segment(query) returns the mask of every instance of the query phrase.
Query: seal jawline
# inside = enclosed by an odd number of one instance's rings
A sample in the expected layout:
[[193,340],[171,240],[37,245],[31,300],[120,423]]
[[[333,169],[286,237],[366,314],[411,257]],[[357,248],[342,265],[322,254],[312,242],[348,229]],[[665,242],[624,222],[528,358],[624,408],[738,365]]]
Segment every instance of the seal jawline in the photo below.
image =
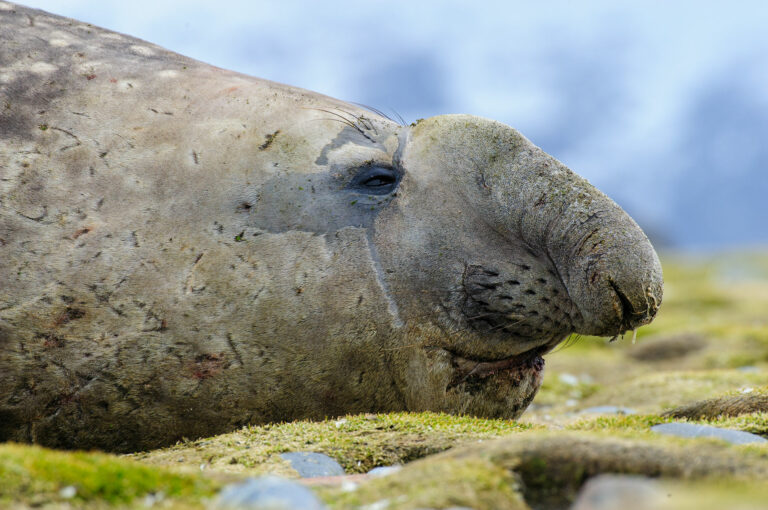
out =
[[450,389],[464,383],[472,381],[479,381],[500,374],[505,374],[521,381],[530,376],[540,376],[545,364],[542,356],[548,349],[544,346],[540,346],[522,353],[498,360],[489,361],[469,359],[447,350],[446,351],[451,357],[451,362],[454,372],[453,378],[446,389]]

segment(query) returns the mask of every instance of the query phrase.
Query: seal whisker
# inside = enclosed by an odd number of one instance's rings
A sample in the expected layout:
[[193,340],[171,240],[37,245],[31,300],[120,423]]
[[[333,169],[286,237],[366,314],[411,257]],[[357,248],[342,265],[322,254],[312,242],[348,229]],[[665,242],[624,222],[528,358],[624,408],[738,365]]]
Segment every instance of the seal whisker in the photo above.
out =
[[316,119],[310,119],[310,122],[328,121],[337,122],[344,124],[348,126],[353,127],[349,123],[337,118],[320,118]]
[[401,115],[397,111],[392,108],[392,110],[394,114],[398,120],[400,125],[404,127],[407,123]]
[[377,131],[374,126],[369,119],[362,115],[355,117],[358,123],[359,122],[365,129],[369,130],[373,130],[378,135]]
[[[377,108],[364,104],[355,102],[351,102],[351,103],[361,107],[368,110],[389,120],[396,123],[396,120],[392,118],[381,110]],[[395,112],[400,120],[399,124],[403,127],[405,124],[404,120]]]
[[524,318],[517,321],[511,323],[501,324],[493,327],[490,331],[495,331],[495,330],[508,328],[528,321],[528,318]]
[[[357,130],[363,137],[376,144],[376,140],[366,133],[367,128],[363,129],[365,126],[362,127],[356,122],[360,120],[348,111],[342,110],[338,108],[334,108],[340,111],[349,115],[355,119],[355,121],[349,121],[351,122],[350,126]],[[335,114],[342,118],[345,118],[339,114]],[[329,111],[328,111],[328,113],[334,113]]]
[[555,353],[570,347],[576,344],[583,336],[579,334],[571,334],[564,340],[554,349],[550,352]]
[[351,127],[360,131],[360,128],[357,126],[350,120],[346,118],[339,114],[332,111],[320,108],[307,108],[312,109],[333,115],[341,119],[340,121]]

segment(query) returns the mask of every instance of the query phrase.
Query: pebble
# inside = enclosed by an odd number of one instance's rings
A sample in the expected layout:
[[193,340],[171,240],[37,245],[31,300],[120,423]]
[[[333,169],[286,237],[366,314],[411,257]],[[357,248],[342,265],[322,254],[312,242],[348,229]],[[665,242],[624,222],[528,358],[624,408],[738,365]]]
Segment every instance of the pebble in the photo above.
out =
[[259,478],[250,478],[243,482],[224,487],[215,500],[212,508],[221,509],[260,510],[323,510],[327,508],[310,489],[294,481],[274,476],[266,476]]
[[657,481],[641,476],[602,474],[589,479],[583,486],[570,510],[644,510],[658,507],[664,499],[664,494],[658,485]]
[[607,414],[628,415],[632,415],[637,413],[634,409],[616,406],[608,405],[604,406],[598,406],[587,408],[581,411],[582,414]]
[[288,461],[293,469],[297,471],[302,478],[307,478],[331,476],[338,476],[346,474],[343,467],[334,459],[324,454],[313,452],[291,452],[280,454],[281,458]]
[[392,465],[390,466],[383,466],[375,467],[368,472],[367,474],[373,477],[381,477],[390,475],[399,471],[402,469],[402,465]]
[[663,434],[690,438],[703,437],[720,439],[733,444],[761,443],[768,442],[765,438],[751,433],[736,430],[726,429],[711,426],[686,423],[675,422],[656,425],[650,428],[652,431]]
[[77,489],[73,486],[69,485],[64,487],[59,491],[60,498],[61,497],[65,499],[70,499],[74,497],[77,493]]

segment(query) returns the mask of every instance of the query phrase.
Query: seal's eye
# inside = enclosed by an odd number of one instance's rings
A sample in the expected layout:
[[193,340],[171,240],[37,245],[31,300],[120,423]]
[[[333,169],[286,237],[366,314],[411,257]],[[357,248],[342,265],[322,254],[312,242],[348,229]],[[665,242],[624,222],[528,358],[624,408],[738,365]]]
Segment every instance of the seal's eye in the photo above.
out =
[[400,174],[395,169],[381,166],[367,166],[360,169],[348,186],[356,191],[368,194],[382,195],[390,193],[396,188],[400,178]]

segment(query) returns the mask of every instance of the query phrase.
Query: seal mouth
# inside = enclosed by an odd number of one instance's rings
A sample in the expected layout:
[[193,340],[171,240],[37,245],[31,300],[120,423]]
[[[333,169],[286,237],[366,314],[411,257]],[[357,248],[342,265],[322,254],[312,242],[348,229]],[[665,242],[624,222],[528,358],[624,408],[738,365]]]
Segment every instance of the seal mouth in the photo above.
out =
[[452,358],[451,362],[454,370],[454,375],[446,389],[450,389],[465,383],[479,382],[493,376],[504,374],[519,382],[526,378],[534,376],[539,379],[545,363],[542,355],[548,350],[544,345],[507,358],[493,361],[486,361],[469,359],[448,351]]

